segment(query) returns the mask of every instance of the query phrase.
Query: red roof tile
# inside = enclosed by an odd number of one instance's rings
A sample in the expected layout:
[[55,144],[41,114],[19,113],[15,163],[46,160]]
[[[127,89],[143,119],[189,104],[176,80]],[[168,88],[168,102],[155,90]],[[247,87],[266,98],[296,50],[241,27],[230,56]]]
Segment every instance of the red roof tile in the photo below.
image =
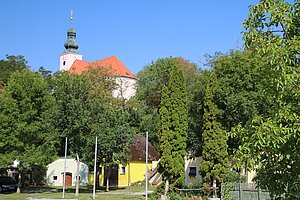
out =
[[111,70],[112,75],[116,76],[125,77],[136,79],[137,79],[131,71],[115,56],[114,56],[93,62],[89,62],[81,60],[75,60],[75,61],[69,70],[70,73],[79,74],[80,74],[85,71],[90,67],[94,68],[99,67],[101,67],[108,70]]

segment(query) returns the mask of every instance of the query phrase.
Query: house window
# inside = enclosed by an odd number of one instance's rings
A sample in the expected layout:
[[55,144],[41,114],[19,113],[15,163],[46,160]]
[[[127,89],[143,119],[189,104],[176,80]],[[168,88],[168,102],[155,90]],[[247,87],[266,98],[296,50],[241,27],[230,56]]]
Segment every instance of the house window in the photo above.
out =
[[59,178],[57,176],[53,176],[53,180],[57,180]]
[[[79,177],[79,181],[81,179],[80,175]],[[77,181],[77,176],[75,178]]]
[[189,176],[196,176],[197,174],[197,168],[195,167],[189,167],[188,172]]
[[65,66],[66,62],[67,61],[63,61],[63,65]]
[[126,173],[126,169],[125,166],[121,166],[120,170],[120,174],[124,174],[123,175]]

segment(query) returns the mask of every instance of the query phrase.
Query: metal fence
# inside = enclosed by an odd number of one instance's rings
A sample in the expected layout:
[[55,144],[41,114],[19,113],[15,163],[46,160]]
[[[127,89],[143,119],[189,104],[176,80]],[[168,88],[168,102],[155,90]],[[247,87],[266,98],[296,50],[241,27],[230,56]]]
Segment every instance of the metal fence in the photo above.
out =
[[269,192],[265,190],[262,190],[256,187],[257,186],[253,183],[222,183],[221,188],[221,192],[222,200],[269,200],[270,198]]

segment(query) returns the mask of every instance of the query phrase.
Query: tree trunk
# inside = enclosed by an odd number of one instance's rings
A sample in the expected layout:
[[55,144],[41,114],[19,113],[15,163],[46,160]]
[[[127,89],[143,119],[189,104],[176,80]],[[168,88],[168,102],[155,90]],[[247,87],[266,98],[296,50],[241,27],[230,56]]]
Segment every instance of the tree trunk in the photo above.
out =
[[99,166],[100,165],[96,166],[96,181],[95,179],[96,188],[100,186],[99,181]]
[[106,192],[109,192],[109,175],[107,176],[106,185]]
[[21,177],[21,172],[19,172],[18,178],[18,182],[17,193],[21,193],[21,181],[22,175]]
[[76,154],[77,158],[77,170],[76,175],[77,173],[76,185],[76,189],[75,196],[78,197],[79,195],[79,182],[80,176],[79,175],[80,161],[79,156],[80,155]]
[[169,190],[169,179],[167,179],[165,185],[165,193],[164,194],[167,199],[167,194]]
[[216,179],[213,178],[213,198],[217,198],[217,190],[216,185],[217,187]]

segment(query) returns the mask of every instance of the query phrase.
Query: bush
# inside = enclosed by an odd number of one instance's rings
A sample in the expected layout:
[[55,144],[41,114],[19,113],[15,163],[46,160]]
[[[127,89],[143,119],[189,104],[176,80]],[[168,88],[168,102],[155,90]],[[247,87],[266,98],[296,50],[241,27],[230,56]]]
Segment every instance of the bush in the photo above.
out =
[[183,198],[184,197],[180,196],[181,195],[175,192],[173,192],[169,194],[169,199],[172,200],[182,200]]

